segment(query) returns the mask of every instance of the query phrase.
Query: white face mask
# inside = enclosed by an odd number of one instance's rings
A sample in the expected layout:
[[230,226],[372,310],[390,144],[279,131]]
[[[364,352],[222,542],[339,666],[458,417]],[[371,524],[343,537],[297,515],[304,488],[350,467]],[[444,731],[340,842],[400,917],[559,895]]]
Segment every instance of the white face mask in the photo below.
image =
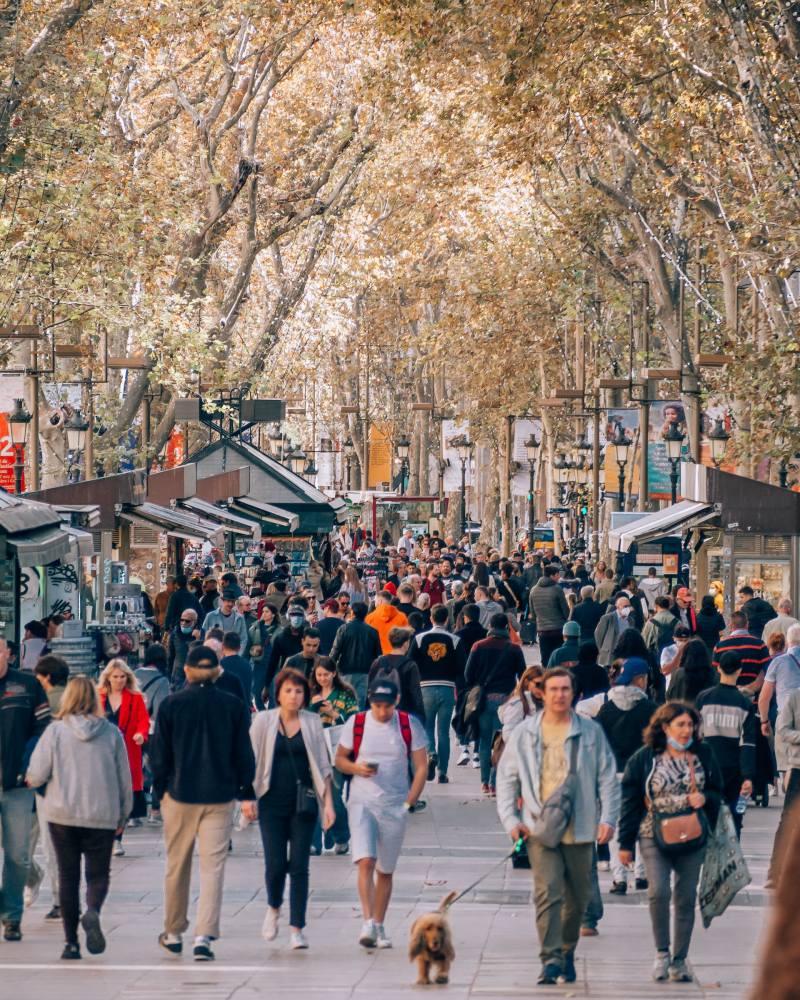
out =
[[618,609],[618,614],[623,618],[627,618],[630,614],[632,609],[628,606],[626,606]]

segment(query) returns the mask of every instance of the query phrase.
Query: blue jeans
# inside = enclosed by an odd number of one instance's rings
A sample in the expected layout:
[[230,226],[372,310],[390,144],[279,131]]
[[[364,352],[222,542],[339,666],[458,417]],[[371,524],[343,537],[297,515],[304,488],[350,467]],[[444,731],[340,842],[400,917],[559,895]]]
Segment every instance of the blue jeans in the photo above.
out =
[[368,675],[365,673],[357,674],[343,674],[342,677],[345,682],[351,685],[355,692],[358,702],[359,710],[364,711],[367,706],[367,685]]
[[479,751],[481,780],[481,784],[491,784],[492,771],[491,762],[491,747],[494,734],[501,726],[498,715],[498,708],[505,700],[506,696],[502,694],[486,694],[485,702],[479,718],[479,726],[480,744]]
[[597,863],[598,861],[596,844],[594,845],[592,859],[590,896],[585,910],[581,926],[596,929],[597,925],[604,915],[604,908],[599,884]]
[[428,742],[429,754],[438,754],[437,768],[440,774],[447,774],[450,755],[450,726],[455,705],[455,688],[445,684],[432,684],[421,687],[425,714],[425,726]]
[[[342,793],[344,784],[344,775],[333,767],[332,780],[332,795],[335,814],[335,820],[333,825],[329,830],[324,832],[324,846],[329,849],[335,845],[348,843],[350,838],[349,826],[346,806],[344,802]],[[312,839],[312,848],[321,852],[323,844],[323,834],[320,817],[318,818],[315,827]]]
[[26,788],[16,788],[8,791],[0,791],[0,824],[4,856],[2,878],[2,893],[0,905],[0,915],[4,921],[19,922],[23,913],[23,894],[30,863],[29,847],[33,815],[34,791]]

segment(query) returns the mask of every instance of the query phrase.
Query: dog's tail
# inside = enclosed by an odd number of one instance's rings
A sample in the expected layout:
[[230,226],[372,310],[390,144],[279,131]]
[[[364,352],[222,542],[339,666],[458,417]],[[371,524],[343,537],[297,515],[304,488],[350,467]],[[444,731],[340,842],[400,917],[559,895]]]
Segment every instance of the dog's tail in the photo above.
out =
[[443,897],[439,904],[437,911],[445,914],[449,908],[458,896],[457,892],[453,890]]

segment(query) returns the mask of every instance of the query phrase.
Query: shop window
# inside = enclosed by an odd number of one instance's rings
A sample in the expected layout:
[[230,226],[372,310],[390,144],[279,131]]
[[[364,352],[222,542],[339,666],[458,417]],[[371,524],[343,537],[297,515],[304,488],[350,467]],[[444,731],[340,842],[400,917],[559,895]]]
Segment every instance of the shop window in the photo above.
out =
[[790,557],[790,538],[787,536],[765,536],[763,539],[763,554],[769,556],[777,556]]
[[756,596],[762,597],[775,605],[780,598],[790,594],[791,576],[790,563],[782,561],[758,560],[745,560],[737,559],[735,565],[735,587],[737,595],[742,586],[748,585],[753,588]]

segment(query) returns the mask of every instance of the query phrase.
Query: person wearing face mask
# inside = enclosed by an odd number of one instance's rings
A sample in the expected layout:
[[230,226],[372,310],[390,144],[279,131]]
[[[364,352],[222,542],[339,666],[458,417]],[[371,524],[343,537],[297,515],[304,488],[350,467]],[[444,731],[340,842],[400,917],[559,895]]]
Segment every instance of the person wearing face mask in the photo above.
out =
[[598,660],[601,666],[609,668],[613,661],[613,651],[621,634],[633,625],[630,619],[632,610],[629,598],[625,594],[620,594],[615,599],[614,608],[601,617],[595,629],[594,636],[599,651]]
[[306,626],[305,611],[302,605],[298,603],[291,603],[287,610],[287,625],[280,629],[274,634],[266,672],[264,690],[269,692],[274,679],[285,664],[286,660],[302,651],[302,638]]
[[[678,854],[660,845],[657,835],[660,817],[703,810],[709,830],[715,829],[723,792],[722,776],[712,749],[700,738],[700,717],[694,709],[679,702],[667,702],[654,713],[644,736],[644,744],[629,760],[622,779],[622,804],[618,834],[620,863],[628,867],[633,863],[635,846],[638,839],[647,874],[649,907],[656,953],[652,974],[654,981],[690,982],[693,978],[686,963],[693,928],[698,881],[705,853],[705,843]],[[670,935],[670,902],[675,910],[672,939]],[[670,886],[673,871],[675,876],[673,891]]]
[[183,670],[187,655],[192,643],[202,638],[202,631],[199,626],[197,611],[192,608],[185,608],[180,614],[177,624],[170,630],[167,653],[168,669],[172,689],[176,690],[183,686],[185,679]]

